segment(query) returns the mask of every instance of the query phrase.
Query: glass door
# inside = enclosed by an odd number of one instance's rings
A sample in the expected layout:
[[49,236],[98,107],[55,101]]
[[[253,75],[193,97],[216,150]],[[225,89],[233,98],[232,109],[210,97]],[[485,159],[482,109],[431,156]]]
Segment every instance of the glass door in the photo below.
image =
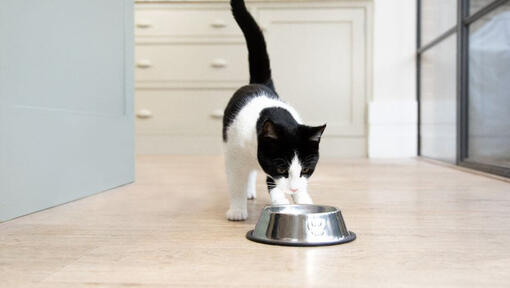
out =
[[[465,164],[474,168],[478,167],[487,169],[500,170],[504,174],[505,170],[510,169],[510,1],[506,2],[469,24],[468,62],[467,121],[467,152],[461,160]],[[489,1],[472,1],[471,11],[480,11],[480,3]]]
[[417,78],[418,84],[417,96],[419,105],[419,155],[504,176],[510,177],[510,0],[418,0]]

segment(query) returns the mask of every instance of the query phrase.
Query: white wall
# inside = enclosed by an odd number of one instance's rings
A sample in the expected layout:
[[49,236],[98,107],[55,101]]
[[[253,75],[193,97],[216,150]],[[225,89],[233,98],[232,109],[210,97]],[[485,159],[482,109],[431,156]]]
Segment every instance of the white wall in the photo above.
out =
[[417,119],[415,55],[416,47],[416,0],[374,0],[374,69],[373,98],[369,105],[369,157],[378,158],[413,157],[417,152]]

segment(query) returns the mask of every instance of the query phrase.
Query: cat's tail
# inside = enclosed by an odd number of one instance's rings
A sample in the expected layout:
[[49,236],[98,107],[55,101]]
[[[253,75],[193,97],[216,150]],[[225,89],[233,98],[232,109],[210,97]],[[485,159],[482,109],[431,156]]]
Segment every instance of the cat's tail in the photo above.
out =
[[272,90],[275,91],[274,85],[272,79],[270,66],[270,62],[263,33],[260,28],[247,9],[243,0],[230,0],[233,15],[244,35],[247,45],[249,57],[250,83],[254,83],[266,85],[268,87]]

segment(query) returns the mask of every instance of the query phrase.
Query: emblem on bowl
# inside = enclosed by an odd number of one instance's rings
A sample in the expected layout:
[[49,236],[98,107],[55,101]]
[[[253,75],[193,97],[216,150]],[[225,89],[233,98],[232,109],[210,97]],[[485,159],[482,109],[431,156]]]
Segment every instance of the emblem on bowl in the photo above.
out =
[[312,235],[317,236],[321,236],[325,234],[325,220],[321,218],[313,218],[308,220],[306,225],[307,229]]

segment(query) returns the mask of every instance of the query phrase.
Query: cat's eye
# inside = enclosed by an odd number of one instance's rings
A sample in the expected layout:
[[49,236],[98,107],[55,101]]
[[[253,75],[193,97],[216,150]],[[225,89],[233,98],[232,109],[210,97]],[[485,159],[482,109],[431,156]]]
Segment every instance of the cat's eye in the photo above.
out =
[[309,173],[311,169],[309,168],[303,168],[302,171],[302,173],[307,174],[305,173]]
[[281,168],[277,168],[276,170],[279,174],[283,174],[287,172],[287,169]]

